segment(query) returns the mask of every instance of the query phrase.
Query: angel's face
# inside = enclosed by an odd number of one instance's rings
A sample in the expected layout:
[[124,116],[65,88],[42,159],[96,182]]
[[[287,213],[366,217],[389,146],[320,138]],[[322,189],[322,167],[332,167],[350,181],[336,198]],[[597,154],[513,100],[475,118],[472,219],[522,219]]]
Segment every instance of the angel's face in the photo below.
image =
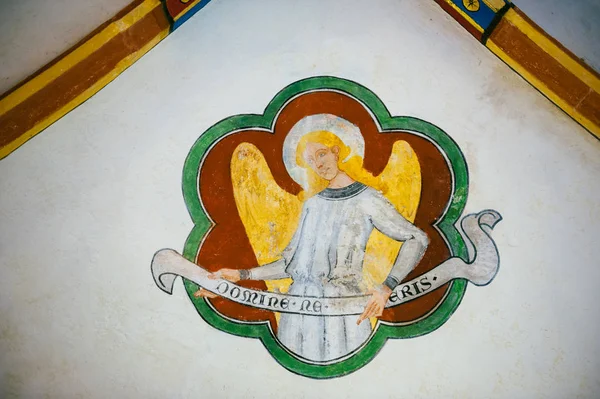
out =
[[339,174],[338,161],[339,149],[336,145],[330,148],[322,144],[310,142],[306,144],[306,149],[304,153],[304,158],[308,165],[322,178],[327,180],[331,180]]

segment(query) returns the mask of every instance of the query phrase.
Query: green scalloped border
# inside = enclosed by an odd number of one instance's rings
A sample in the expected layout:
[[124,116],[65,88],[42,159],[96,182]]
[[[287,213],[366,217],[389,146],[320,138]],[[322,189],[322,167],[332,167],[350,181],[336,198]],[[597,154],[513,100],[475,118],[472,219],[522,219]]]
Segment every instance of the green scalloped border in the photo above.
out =
[[[183,173],[183,196],[194,225],[186,241],[183,254],[187,259],[194,261],[204,237],[210,229],[211,222],[202,207],[197,188],[201,161],[212,145],[230,132],[253,128],[260,128],[271,130],[275,117],[283,105],[292,98],[302,93],[317,90],[333,90],[345,93],[363,103],[377,119],[383,132],[398,130],[420,133],[435,142],[445,153],[454,175],[454,190],[450,204],[444,216],[436,225],[449,243],[453,255],[466,259],[467,251],[463,239],[454,225],[464,209],[468,191],[468,170],[463,154],[455,142],[442,130],[431,123],[412,117],[392,117],[382,101],[370,90],[353,81],[326,76],[308,78],[291,84],[280,91],[268,105],[263,115],[248,114],[229,117],[215,124],[199,137],[192,147],[185,161]],[[432,332],[446,322],[459,305],[466,290],[467,281],[461,279],[453,281],[446,297],[438,308],[427,317],[408,325],[396,326],[380,323],[376,332],[363,348],[350,357],[337,363],[325,365],[313,364],[302,361],[285,350],[274,337],[267,323],[241,323],[225,318],[212,309],[205,300],[192,296],[199,286],[188,280],[183,280],[187,293],[201,317],[213,327],[235,335],[260,339],[272,356],[285,368],[300,375],[313,378],[334,378],[354,372],[372,360],[389,338],[412,338]]]

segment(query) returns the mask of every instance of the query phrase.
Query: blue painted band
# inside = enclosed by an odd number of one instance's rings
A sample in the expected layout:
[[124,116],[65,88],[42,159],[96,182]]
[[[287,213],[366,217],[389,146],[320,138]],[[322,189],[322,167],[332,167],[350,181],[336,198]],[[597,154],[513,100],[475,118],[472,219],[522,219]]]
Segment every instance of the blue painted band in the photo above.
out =
[[203,0],[194,6],[190,8],[185,10],[179,19],[173,22],[172,31],[176,29],[190,18],[197,12],[207,5],[211,0]]
[[479,10],[474,12],[467,9],[464,4],[462,0],[450,0],[456,6],[463,12],[471,18],[484,30],[488,28],[494,19],[496,12],[489,7],[484,1],[480,0],[479,2],[480,6]]

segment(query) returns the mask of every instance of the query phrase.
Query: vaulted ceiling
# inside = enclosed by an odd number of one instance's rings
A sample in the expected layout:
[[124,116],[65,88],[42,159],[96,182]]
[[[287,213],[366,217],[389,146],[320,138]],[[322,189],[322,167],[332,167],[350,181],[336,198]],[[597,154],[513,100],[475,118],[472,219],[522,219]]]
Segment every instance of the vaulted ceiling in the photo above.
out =
[[[14,150],[102,88],[132,63],[211,1],[209,0],[98,0],[83,2],[73,0],[9,2],[2,5],[3,10],[0,14],[0,93],[6,92],[0,99],[0,159]],[[600,46],[595,42],[600,35],[600,3],[593,0],[570,2],[555,0],[520,0],[518,6],[503,0],[434,0],[471,34],[570,116],[596,136],[600,136],[600,77],[592,68],[600,69]],[[257,7],[269,7],[269,2],[256,2]],[[385,1],[373,3],[373,7],[385,5]]]

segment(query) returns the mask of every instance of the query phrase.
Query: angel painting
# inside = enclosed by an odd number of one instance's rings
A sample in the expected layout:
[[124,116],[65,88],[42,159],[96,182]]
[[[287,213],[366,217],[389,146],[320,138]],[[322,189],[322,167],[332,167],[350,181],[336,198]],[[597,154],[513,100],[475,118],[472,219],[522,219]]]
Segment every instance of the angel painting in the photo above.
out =
[[[262,153],[253,144],[241,143],[232,156],[231,171],[237,209],[260,266],[245,270],[221,269],[211,275],[235,282],[242,280],[265,280],[268,290],[306,297],[337,297],[370,295],[370,299],[360,316],[326,316],[285,313],[277,315],[277,338],[289,351],[302,358],[319,362],[327,362],[347,357],[366,344],[392,292],[418,264],[428,246],[428,236],[413,224],[420,200],[421,180],[419,161],[408,143],[399,140],[395,143],[386,167],[377,177],[363,167],[364,140],[357,126],[335,115],[319,114],[302,118],[286,136],[282,155],[288,174],[305,189],[298,195],[292,195],[278,186]],[[201,288],[194,295],[213,298],[217,295]]]

